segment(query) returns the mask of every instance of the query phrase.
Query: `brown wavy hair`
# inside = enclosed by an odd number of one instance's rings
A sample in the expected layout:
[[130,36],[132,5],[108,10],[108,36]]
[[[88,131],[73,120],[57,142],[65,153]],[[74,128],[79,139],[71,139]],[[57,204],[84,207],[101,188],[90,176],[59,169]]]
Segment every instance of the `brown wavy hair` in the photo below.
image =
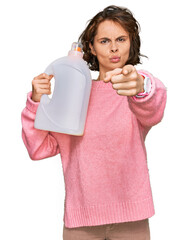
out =
[[140,30],[140,26],[136,19],[134,18],[132,13],[131,12],[128,8],[120,7],[113,5],[111,5],[107,7],[102,11],[97,14],[91,19],[87,22],[89,22],[86,28],[81,34],[79,37],[78,41],[82,42],[83,47],[83,51],[84,53],[83,58],[87,63],[90,69],[90,70],[99,71],[99,63],[97,57],[92,54],[89,45],[90,42],[93,46],[94,40],[94,38],[97,33],[97,30],[100,23],[106,20],[113,20],[113,21],[118,23],[129,33],[130,41],[130,48],[129,57],[126,63],[127,64],[135,65],[141,63],[140,58],[142,56],[147,57],[144,55],[140,54],[140,46],[141,44],[139,34]]

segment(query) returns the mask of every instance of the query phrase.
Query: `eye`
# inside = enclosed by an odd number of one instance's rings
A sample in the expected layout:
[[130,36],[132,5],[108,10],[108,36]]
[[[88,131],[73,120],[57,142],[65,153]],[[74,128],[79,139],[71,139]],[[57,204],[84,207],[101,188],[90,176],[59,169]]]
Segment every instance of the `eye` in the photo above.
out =
[[108,39],[104,39],[99,42],[102,44],[104,44],[110,41]]
[[121,37],[117,39],[119,42],[123,42],[127,39]]

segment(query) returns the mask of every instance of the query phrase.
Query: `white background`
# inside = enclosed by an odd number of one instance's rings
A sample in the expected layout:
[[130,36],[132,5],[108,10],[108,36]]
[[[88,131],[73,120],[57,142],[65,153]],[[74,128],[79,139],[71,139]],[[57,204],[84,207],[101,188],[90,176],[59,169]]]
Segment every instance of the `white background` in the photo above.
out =
[[31,91],[31,82],[33,78],[43,72],[47,65],[54,60],[67,54],[73,41],[75,41],[86,26],[87,20],[91,19],[94,15],[105,7],[111,4],[127,7],[131,10],[141,26],[141,37],[142,43],[141,52],[149,57],[149,60],[143,58],[143,64],[136,68],[147,70],[160,79],[167,86],[168,100],[163,121],[151,130],[146,141],[149,169],[156,214],[150,220],[150,225],[152,240],[181,239],[188,239],[187,227],[188,203],[187,187],[188,179],[187,132],[188,134],[187,93],[188,86],[187,67],[188,52],[187,45],[188,40],[187,31],[187,6],[186,1],[139,0],[93,1],[34,0],[30,1],[18,0],[8,0],[0,4],[1,13],[0,18],[1,25],[0,52],[1,86],[0,103],[1,109],[0,128],[1,132],[0,171],[0,239],[5,240],[15,239],[24,240],[62,240],[64,204],[64,181],[60,156],[34,162],[30,159],[21,137],[21,112],[25,106],[27,92]]

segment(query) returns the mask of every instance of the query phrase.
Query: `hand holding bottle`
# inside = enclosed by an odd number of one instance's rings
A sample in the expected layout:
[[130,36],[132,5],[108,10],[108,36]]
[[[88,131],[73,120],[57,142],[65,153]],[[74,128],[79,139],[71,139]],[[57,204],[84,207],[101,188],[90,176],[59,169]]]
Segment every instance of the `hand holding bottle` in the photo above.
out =
[[47,95],[51,94],[51,85],[50,81],[53,77],[53,75],[49,75],[45,73],[43,73],[35,77],[34,78],[32,81],[32,100],[36,102],[40,102],[41,97],[43,94],[47,94]]

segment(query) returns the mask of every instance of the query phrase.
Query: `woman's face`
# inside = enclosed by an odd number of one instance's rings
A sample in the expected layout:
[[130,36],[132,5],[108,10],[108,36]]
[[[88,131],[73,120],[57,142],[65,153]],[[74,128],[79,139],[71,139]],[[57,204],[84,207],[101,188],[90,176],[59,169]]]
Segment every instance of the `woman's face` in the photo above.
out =
[[127,31],[118,23],[111,20],[105,20],[104,22],[100,23],[98,27],[96,37],[95,35],[94,40],[93,47],[90,43],[90,46],[92,54],[96,56],[98,60],[99,64],[99,66],[100,74],[112,70],[116,68],[122,68],[126,63],[129,57],[130,43],[129,35]]

